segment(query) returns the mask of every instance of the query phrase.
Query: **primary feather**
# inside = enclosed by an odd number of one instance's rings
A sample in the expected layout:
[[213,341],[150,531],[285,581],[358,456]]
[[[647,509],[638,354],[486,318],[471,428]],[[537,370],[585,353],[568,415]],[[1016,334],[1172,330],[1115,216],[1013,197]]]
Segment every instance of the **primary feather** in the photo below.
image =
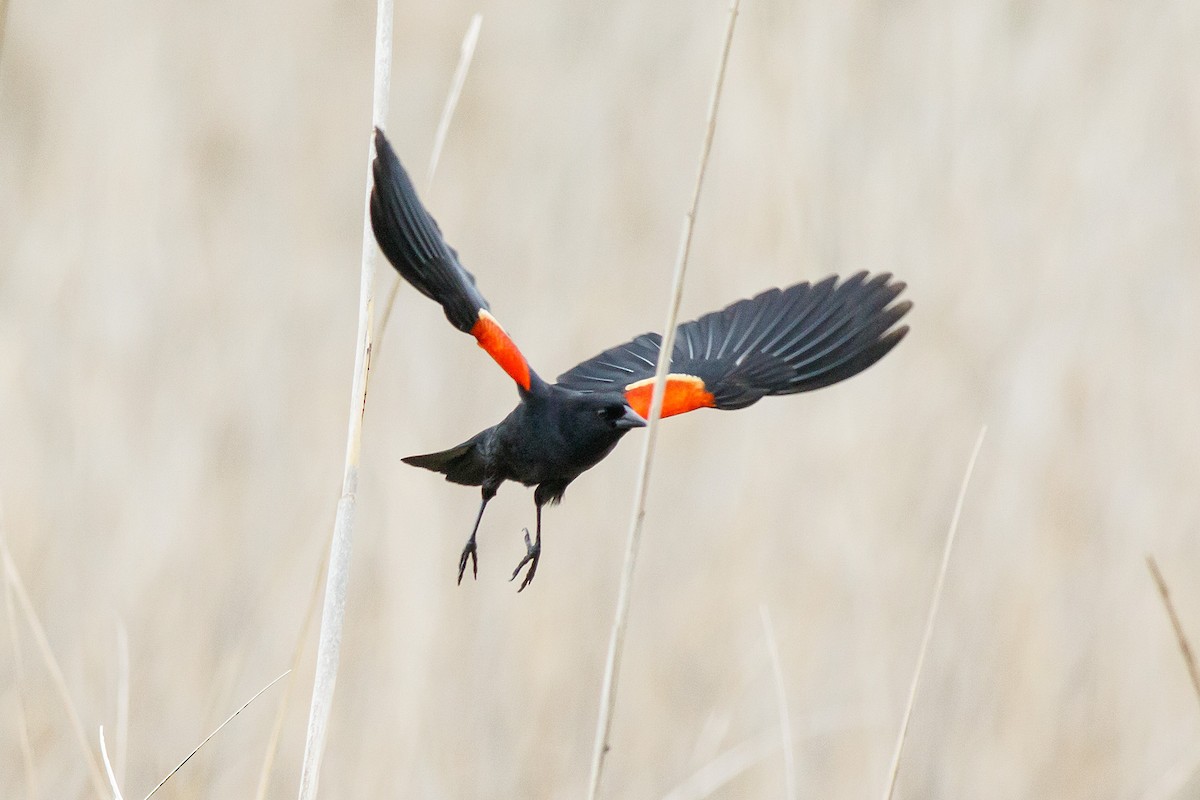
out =
[[[906,286],[886,272],[872,277],[863,271],[839,282],[835,275],[815,284],[803,282],[784,289],[772,289],[678,326],[669,372],[699,378],[712,396],[712,408],[741,409],[766,396],[792,394],[821,388],[853,376],[877,362],[907,334],[908,327],[892,328],[912,308],[908,300],[891,305]],[[653,376],[661,344],[661,335],[649,332],[591,358],[558,377],[558,385],[582,392],[621,390]]]

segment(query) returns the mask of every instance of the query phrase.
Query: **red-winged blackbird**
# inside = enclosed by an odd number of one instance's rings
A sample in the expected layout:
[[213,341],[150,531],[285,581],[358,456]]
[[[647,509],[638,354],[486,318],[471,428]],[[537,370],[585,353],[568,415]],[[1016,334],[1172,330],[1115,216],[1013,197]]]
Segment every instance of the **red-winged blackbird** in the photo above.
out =
[[[533,542],[525,530],[526,553],[511,576],[530,565],[519,592],[534,578],[540,556],[542,506],[559,502],[570,482],[605,457],[630,429],[646,425],[661,337],[650,332],[581,363],[549,385],[537,375],[491,313],[471,274],[466,270],[419,199],[411,181],[381,130],[376,129],[376,155],[370,209],[372,226],[380,248],[403,278],[441,306],[455,328],[471,334],[517,384],[520,402],[505,419],[450,450],[405,458],[406,463],[444,474],[449,482],[482,487],[482,499],[472,532],[460,556],[458,578],[460,584],[469,558],[477,576],[476,534],[486,506],[505,480],[535,486],[536,534]],[[873,276],[863,272],[841,281],[833,275],[815,284],[800,283],[784,289],[772,289],[678,326],[662,412],[663,418],[701,408],[741,409],[766,396],[792,394],[821,388],[855,375],[878,361],[906,335],[908,327],[892,328],[912,307],[908,300],[890,305],[905,287],[885,273]]]

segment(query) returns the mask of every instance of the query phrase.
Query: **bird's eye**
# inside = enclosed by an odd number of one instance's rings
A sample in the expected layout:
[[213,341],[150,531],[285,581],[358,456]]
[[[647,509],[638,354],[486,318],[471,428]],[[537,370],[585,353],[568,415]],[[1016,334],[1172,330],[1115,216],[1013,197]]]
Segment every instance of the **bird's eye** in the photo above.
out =
[[600,418],[612,422],[622,417],[624,412],[622,407],[609,406],[597,409],[597,414]]

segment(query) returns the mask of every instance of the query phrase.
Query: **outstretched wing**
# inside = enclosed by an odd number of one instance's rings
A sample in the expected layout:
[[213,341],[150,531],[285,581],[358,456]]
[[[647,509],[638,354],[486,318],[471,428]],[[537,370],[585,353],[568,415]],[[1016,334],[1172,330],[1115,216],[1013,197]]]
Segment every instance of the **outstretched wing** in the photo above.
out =
[[[729,410],[747,407],[763,397],[809,391],[836,383],[863,371],[888,353],[907,333],[908,327],[892,328],[912,307],[908,301],[891,304],[906,286],[885,273],[871,277],[863,271],[839,283],[834,275],[814,285],[806,282],[781,290],[775,288],[678,326],[661,416],[670,416],[705,407]],[[582,392],[622,391],[633,409],[644,416],[648,415],[661,339],[658,334],[647,333],[584,362],[558,377],[558,385]]]
[[374,182],[370,200],[370,214],[373,231],[381,250],[403,278],[419,291],[442,306],[448,320],[458,329],[474,336],[482,348],[525,390],[530,390],[532,372],[525,358],[488,310],[488,304],[476,287],[474,276],[459,263],[457,252],[447,244],[436,222],[423,206],[409,177],[382,131],[375,128],[376,157],[373,163]]

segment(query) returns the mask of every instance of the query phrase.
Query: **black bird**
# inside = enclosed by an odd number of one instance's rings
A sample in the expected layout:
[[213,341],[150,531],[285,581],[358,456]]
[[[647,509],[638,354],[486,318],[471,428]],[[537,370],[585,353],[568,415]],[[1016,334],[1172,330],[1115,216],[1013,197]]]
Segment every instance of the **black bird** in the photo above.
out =
[[[449,482],[482,487],[482,499],[472,532],[460,556],[458,578],[460,584],[469,558],[477,576],[476,535],[486,506],[505,480],[535,487],[536,533],[533,542],[525,530],[526,553],[511,576],[530,565],[518,592],[533,580],[541,552],[541,507],[559,502],[570,482],[603,459],[629,430],[646,425],[661,337],[650,332],[581,363],[549,384],[537,375],[491,313],[471,273],[466,270],[419,199],[411,181],[382,131],[376,128],[370,215],[374,234],[382,251],[404,279],[442,306],[450,324],[474,338],[518,385],[519,404],[504,420],[449,450],[402,459],[408,464],[444,474]],[[678,326],[662,413],[663,418],[701,408],[741,409],[766,396],[793,394],[832,385],[865,370],[889,352],[908,332],[907,326],[892,328],[912,307],[908,300],[892,304],[906,286],[887,273],[871,276],[862,271],[842,281],[833,275],[815,284],[804,282],[782,289],[773,288]]]

